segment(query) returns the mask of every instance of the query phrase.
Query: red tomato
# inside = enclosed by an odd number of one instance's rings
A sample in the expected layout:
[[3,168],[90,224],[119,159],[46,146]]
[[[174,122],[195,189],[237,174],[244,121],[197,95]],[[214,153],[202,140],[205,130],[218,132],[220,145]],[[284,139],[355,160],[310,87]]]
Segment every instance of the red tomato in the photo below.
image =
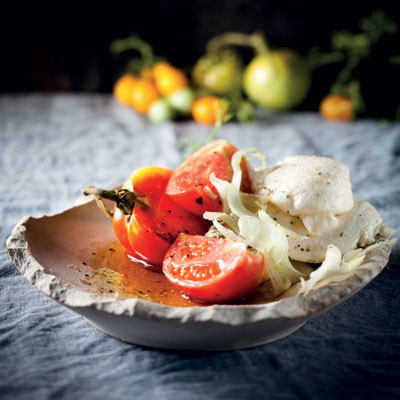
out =
[[[133,172],[129,180],[124,184],[123,189],[127,190],[128,195],[132,195],[135,200],[124,204],[128,210],[122,211],[119,202],[124,202],[122,194],[114,195],[117,202],[114,212],[113,221],[114,232],[120,242],[132,256],[155,266],[161,266],[165,254],[180,232],[195,234],[204,234],[209,226],[208,222],[185,210],[178,205],[165,194],[165,189],[173,171],[167,169],[154,167],[142,167]],[[107,198],[107,190],[96,194]],[[95,192],[87,192],[88,195]]]
[[[216,177],[225,180],[231,181],[233,175],[233,171],[231,165],[231,159],[237,148],[224,140],[217,140],[208,144],[197,151],[187,159],[176,169],[169,182],[166,191],[167,195],[182,207],[191,212],[198,215],[203,215],[205,211],[222,211],[222,204],[220,198],[216,189],[209,179],[213,172]],[[248,166],[245,161],[242,165],[243,174],[242,183],[242,191],[250,192],[250,182],[248,172]]]
[[264,264],[264,258],[261,252],[248,250],[244,244],[239,244],[229,240],[200,236],[180,234],[165,256],[163,264],[163,272],[169,281],[193,299],[211,303],[224,303],[242,297],[250,293],[262,282],[266,279],[267,273]]
[[113,226],[114,232],[118,240],[123,246],[127,251],[128,253],[136,258],[138,257],[138,255],[130,244],[128,237],[128,230],[126,229],[126,225],[128,217],[117,207],[115,206],[113,216]]

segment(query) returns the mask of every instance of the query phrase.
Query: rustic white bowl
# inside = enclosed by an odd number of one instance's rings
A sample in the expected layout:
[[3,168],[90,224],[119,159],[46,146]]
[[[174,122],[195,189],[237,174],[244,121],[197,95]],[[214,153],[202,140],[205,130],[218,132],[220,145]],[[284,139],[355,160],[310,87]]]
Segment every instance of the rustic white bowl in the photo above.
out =
[[82,265],[82,259],[96,249],[109,243],[115,239],[110,221],[97,206],[94,200],[74,207],[56,215],[37,218],[25,217],[17,224],[7,242],[7,252],[21,273],[37,288],[60,303],[85,317],[90,323],[107,334],[128,342],[146,346],[168,349],[213,351],[237,349],[260,345],[280,339],[296,331],[309,319],[333,307],[358,291],[380,273],[386,265],[390,252],[390,248],[371,251],[355,275],[338,285],[328,286],[306,296],[283,299],[265,305],[218,305],[184,308],[167,306],[133,298],[127,299],[120,299],[90,292],[81,280],[87,272]]

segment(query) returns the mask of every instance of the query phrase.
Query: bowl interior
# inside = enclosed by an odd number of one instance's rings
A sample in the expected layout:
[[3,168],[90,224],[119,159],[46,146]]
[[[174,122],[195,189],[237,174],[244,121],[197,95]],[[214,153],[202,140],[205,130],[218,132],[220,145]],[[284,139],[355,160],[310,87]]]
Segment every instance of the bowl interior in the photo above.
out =
[[85,290],[91,290],[86,277],[91,274],[89,264],[91,259],[98,248],[102,247],[115,240],[111,222],[97,206],[94,201],[75,207],[55,216],[36,219],[32,218],[26,222],[26,238],[32,255],[44,269],[48,273],[56,276]]

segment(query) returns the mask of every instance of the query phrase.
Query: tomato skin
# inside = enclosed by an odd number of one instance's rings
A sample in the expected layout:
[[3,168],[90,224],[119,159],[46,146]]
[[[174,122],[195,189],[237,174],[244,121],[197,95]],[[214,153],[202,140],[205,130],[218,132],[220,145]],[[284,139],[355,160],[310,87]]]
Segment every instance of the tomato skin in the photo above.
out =
[[287,49],[281,49],[279,50],[271,51],[267,54],[262,54],[254,58],[248,65],[245,70],[243,77],[243,87],[249,99],[256,104],[265,108],[278,111],[283,111],[291,109],[297,106],[304,100],[308,93],[311,85],[311,72],[303,58],[294,51]]
[[151,105],[159,98],[159,94],[155,85],[153,82],[143,79],[137,79],[133,85],[132,90],[130,97],[130,105],[138,111],[143,114],[147,113]]
[[[116,236],[118,240],[123,246],[127,251],[128,254],[136,258],[141,258],[139,254],[134,250],[129,241],[127,225],[128,227],[129,223],[130,215],[125,215],[118,207],[114,207],[113,216],[113,229]],[[122,187],[124,189],[132,190],[132,186],[130,182],[126,181]]]
[[321,103],[320,108],[320,112],[324,117],[333,121],[349,121],[355,119],[355,114],[354,105],[351,99],[347,96],[336,94],[330,94],[325,97]]
[[149,81],[154,82],[154,76],[153,71],[151,67],[145,67],[143,68],[142,68],[139,74],[140,78]]
[[227,107],[223,104],[222,99],[216,96],[205,96],[198,99],[193,103],[192,108],[192,115],[194,120],[199,123],[207,125],[212,125],[216,123],[218,117],[222,119],[227,113]]
[[114,97],[119,101],[124,104],[130,105],[131,103],[131,95],[133,88],[134,85],[136,81],[134,77],[133,76],[129,74],[125,74],[117,80],[114,86],[113,91]]
[[193,103],[195,98],[195,94],[191,88],[185,88],[177,91],[168,97],[168,101],[171,106],[178,112],[184,115],[190,115],[191,109]]
[[130,255],[135,256],[136,252],[130,244],[128,237],[128,232],[126,226],[129,222],[129,216],[123,214],[121,210],[116,207],[115,206],[113,216],[113,226],[114,232],[119,242],[120,242]]
[[229,51],[225,51],[217,54],[206,54],[197,61],[192,72],[193,80],[197,87],[204,89],[214,94],[221,96],[227,96],[240,90],[241,88],[243,70],[243,66],[236,54]]
[[163,271],[168,280],[193,299],[209,303],[224,303],[245,296],[251,292],[262,282],[267,278],[267,274],[262,253],[258,252],[250,253],[244,244],[240,244],[224,239],[180,234],[165,256],[163,267]]
[[170,104],[165,98],[161,98],[154,102],[150,107],[147,114],[148,119],[153,123],[157,124],[172,120],[174,116],[174,111]]
[[188,87],[188,81],[184,73],[179,69],[166,62],[158,62],[153,68],[153,74],[156,86],[158,90],[162,96],[167,96],[171,95],[178,90]]
[[[224,140],[216,140],[203,147],[189,157],[176,169],[169,182],[166,191],[167,195],[183,208],[197,215],[202,216],[205,211],[222,211],[223,206],[217,190],[210,180],[210,176],[214,173],[216,177],[225,180],[231,181],[233,175],[233,171],[231,165],[231,159],[237,148]],[[242,164],[243,173],[242,186],[243,191],[250,192],[250,182],[247,163]]]
[[143,167],[134,171],[123,187],[134,192],[142,200],[134,206],[131,216],[127,216],[115,207],[113,222],[114,231],[118,239],[130,255],[155,266],[161,266],[165,254],[180,232],[189,232],[193,234],[204,234],[208,227],[208,222],[184,210],[170,199],[164,192],[173,171],[167,169],[154,167]]

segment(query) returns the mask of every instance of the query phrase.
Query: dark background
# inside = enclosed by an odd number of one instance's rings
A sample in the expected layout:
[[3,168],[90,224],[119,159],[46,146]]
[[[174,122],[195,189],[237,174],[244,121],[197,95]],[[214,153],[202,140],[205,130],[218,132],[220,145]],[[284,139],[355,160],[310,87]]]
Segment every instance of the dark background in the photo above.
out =
[[[213,35],[232,30],[250,33],[256,30],[264,30],[271,47],[291,47],[304,54],[314,45],[328,51],[331,31],[343,28],[356,32],[359,19],[370,14],[374,9],[382,9],[393,19],[400,24],[400,5],[398,1],[363,2],[341,1],[314,1],[206,0],[187,1],[179,0],[145,0],[125,2],[120,1],[94,2],[77,1],[9,2],[2,7],[1,39],[2,43],[0,92],[37,91],[74,91],[111,92],[113,82],[122,71],[125,59],[112,57],[109,52],[109,45],[112,40],[136,33],[153,45],[157,54],[165,55],[174,65],[188,69],[203,53],[205,44]],[[399,104],[400,80],[400,66],[388,65],[387,56],[400,53],[400,33],[394,37],[386,37],[374,50],[374,56],[359,67],[354,75],[361,81],[363,94],[367,104],[366,116],[391,116]],[[307,99],[299,108],[305,110],[316,110],[321,99],[329,90],[342,64],[336,64],[321,68],[314,73],[312,89]],[[251,55],[244,53],[245,58]]]

